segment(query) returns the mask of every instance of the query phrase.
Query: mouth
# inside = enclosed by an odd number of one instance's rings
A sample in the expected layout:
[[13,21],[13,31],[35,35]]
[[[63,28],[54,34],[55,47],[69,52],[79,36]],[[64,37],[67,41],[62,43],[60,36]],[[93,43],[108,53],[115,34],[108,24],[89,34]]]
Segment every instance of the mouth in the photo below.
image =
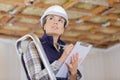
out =
[[58,26],[51,26],[53,27],[51,28],[58,29]]

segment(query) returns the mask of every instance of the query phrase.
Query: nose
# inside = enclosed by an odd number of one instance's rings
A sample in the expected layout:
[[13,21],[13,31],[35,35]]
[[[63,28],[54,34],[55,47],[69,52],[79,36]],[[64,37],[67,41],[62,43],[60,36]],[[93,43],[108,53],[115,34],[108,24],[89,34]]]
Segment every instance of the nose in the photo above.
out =
[[56,19],[52,20],[54,21],[54,24],[58,24],[58,20]]

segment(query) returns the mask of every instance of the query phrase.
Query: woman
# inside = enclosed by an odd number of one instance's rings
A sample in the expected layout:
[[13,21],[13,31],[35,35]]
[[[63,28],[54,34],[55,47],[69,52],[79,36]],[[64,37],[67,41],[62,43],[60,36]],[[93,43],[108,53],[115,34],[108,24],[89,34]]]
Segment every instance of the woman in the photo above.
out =
[[[58,72],[62,64],[65,60],[69,54],[73,47],[73,45],[72,44],[68,45],[64,50],[65,43],[61,40],[60,41],[60,37],[64,32],[64,31],[68,24],[68,17],[65,11],[61,6],[55,5],[50,7],[49,7],[44,13],[41,18],[41,27],[43,28],[44,32],[43,36],[40,39],[41,42],[51,66],[52,69],[55,74]],[[49,80],[48,74],[42,63],[34,45],[33,42],[30,42],[29,46],[28,44],[28,49],[26,54],[24,54],[24,58],[26,67],[29,75],[32,80]],[[77,53],[71,57],[71,63],[66,63],[67,66],[69,71],[68,76],[65,78],[57,78],[57,80],[79,80],[81,77],[81,75],[77,68],[80,60]]]

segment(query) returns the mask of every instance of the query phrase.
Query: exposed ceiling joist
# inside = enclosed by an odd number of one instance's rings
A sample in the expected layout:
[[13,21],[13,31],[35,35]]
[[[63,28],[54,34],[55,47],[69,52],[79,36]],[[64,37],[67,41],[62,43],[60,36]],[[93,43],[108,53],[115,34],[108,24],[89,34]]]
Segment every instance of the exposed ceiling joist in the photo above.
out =
[[66,29],[65,34],[60,37],[68,43],[74,43],[78,40],[83,41],[90,43],[94,45],[94,47],[101,48],[106,48],[120,42],[120,0],[0,0],[0,37],[3,38],[7,38],[5,37],[12,38],[18,38],[28,33],[34,33],[38,35],[40,38],[43,33],[43,31],[40,27],[40,22],[39,20],[45,9],[52,5],[58,4],[59,5],[63,6],[66,10],[68,14],[69,18],[69,25]]

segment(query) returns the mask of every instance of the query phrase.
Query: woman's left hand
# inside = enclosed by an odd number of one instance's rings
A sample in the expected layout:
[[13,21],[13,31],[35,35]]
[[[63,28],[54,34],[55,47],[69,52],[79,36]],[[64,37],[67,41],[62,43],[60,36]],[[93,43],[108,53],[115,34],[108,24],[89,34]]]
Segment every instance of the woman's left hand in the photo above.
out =
[[71,62],[70,63],[66,63],[67,66],[71,76],[76,77],[78,65],[81,59],[79,57],[78,53],[74,54],[71,58]]

